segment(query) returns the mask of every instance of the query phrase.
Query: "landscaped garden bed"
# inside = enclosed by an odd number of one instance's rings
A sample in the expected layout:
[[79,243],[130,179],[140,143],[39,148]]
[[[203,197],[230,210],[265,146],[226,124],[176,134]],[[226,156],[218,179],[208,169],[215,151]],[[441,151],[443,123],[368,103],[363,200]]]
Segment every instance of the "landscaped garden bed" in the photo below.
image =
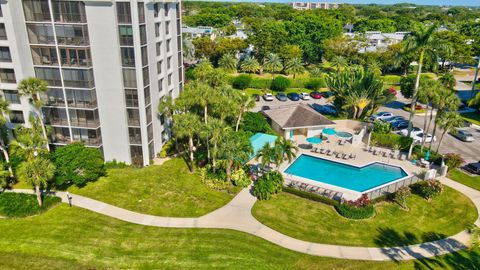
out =
[[57,204],[61,202],[61,200],[59,197],[49,196],[43,196],[43,204],[40,208],[37,201],[36,195],[29,194],[13,193],[5,192],[0,194],[0,216],[11,218],[18,218],[30,216],[39,214],[46,211]]

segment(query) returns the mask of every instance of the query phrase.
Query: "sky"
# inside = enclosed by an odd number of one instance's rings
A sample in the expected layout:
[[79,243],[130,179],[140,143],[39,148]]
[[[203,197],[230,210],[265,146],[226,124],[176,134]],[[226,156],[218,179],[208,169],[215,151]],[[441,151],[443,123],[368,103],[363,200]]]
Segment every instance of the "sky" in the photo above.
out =
[[388,4],[403,3],[407,2],[412,3],[419,5],[449,5],[456,6],[454,5],[461,6],[480,6],[480,0],[414,0],[407,1],[405,0],[341,0],[337,1],[315,0],[220,0],[226,2],[291,2],[295,1],[300,2],[334,2],[339,3],[362,4],[367,4],[371,3],[382,4]]

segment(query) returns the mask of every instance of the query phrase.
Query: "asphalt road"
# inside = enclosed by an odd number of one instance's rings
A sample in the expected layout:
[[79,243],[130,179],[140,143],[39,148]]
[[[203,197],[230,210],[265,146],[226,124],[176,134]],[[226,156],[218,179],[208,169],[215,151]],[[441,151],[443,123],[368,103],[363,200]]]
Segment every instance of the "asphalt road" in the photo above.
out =
[[[444,137],[442,144],[440,148],[440,153],[444,154],[447,153],[455,153],[459,154],[464,158],[466,162],[478,162],[480,159],[480,127],[474,128],[467,128],[475,137],[475,142],[463,142],[447,133]],[[317,103],[322,105],[326,104],[326,100],[322,98],[317,100],[315,99],[295,101],[288,100],[283,102],[278,100],[275,97],[274,101],[264,101],[262,97],[259,102],[258,101],[253,111],[260,111],[265,106],[272,108],[277,108],[283,106],[287,106],[300,103],[309,104]],[[407,103],[402,97],[399,97],[397,101],[388,104],[380,109],[380,111],[388,111],[404,117],[408,120],[409,114],[401,108]],[[423,129],[424,115],[416,115],[413,120],[414,125]],[[433,149],[436,150],[442,133],[441,129],[437,128],[436,136],[437,141],[433,143]],[[433,129],[433,121],[429,131],[431,133]]]

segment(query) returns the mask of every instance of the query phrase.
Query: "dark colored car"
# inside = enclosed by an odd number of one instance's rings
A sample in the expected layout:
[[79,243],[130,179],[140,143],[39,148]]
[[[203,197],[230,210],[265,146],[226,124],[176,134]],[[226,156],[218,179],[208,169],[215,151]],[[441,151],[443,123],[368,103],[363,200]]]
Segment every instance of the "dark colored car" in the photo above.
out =
[[394,131],[398,131],[403,129],[408,128],[409,122],[407,121],[397,121],[392,123],[391,124],[392,130]]
[[262,111],[269,110],[270,110],[270,107],[268,106],[262,106],[261,109]]
[[288,94],[287,95],[287,96],[290,100],[295,101],[301,100],[300,99],[300,95],[297,93],[290,93]]
[[465,170],[466,170],[471,173],[475,174],[479,174],[480,176],[480,161],[478,162],[470,163],[465,166]]
[[335,116],[337,115],[337,111],[335,107],[332,105],[322,105],[314,103],[310,105],[313,109],[320,113],[324,115],[330,115]]
[[334,94],[332,92],[328,91],[324,92],[321,93],[321,94],[323,98],[329,98]]
[[256,99],[254,100],[258,102],[259,100],[260,102],[260,95],[256,94],[254,94],[253,93],[252,98]]
[[321,93],[319,92],[313,91],[315,92],[311,92],[310,95],[313,99],[321,99],[322,97]]
[[287,95],[284,93],[281,92],[277,94],[276,97],[278,100],[284,102],[288,100]]

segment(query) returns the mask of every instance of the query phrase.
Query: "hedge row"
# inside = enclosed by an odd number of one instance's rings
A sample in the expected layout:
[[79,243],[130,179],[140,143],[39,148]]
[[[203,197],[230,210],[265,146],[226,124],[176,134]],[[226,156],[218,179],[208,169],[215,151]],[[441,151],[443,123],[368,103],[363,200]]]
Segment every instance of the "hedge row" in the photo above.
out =
[[35,215],[45,211],[57,204],[62,200],[58,197],[50,196],[43,196],[43,203],[42,207],[39,206],[37,200],[36,195],[29,194],[11,193],[0,193],[0,216],[11,217],[23,217]]
[[300,197],[310,200],[323,203],[327,205],[334,206],[339,205],[338,201],[322,196],[308,192],[284,186],[283,191],[297,196]]
[[373,205],[371,204],[365,207],[359,207],[359,208],[351,206],[347,204],[337,204],[335,207],[338,213],[344,217],[351,219],[364,219],[372,217],[375,213],[375,210]]
[[[306,86],[315,85],[315,87],[323,88],[327,86],[323,77],[318,78],[299,78],[293,79],[289,78],[290,82],[290,86],[288,87],[295,88],[310,88]],[[252,76],[249,82],[248,86],[243,88],[271,89],[272,79],[270,78],[260,78]],[[234,82],[237,77],[244,76],[244,74],[237,76],[229,76],[228,79],[231,85],[234,85]],[[281,76],[280,74],[275,77]],[[249,76],[251,75],[246,75]]]

